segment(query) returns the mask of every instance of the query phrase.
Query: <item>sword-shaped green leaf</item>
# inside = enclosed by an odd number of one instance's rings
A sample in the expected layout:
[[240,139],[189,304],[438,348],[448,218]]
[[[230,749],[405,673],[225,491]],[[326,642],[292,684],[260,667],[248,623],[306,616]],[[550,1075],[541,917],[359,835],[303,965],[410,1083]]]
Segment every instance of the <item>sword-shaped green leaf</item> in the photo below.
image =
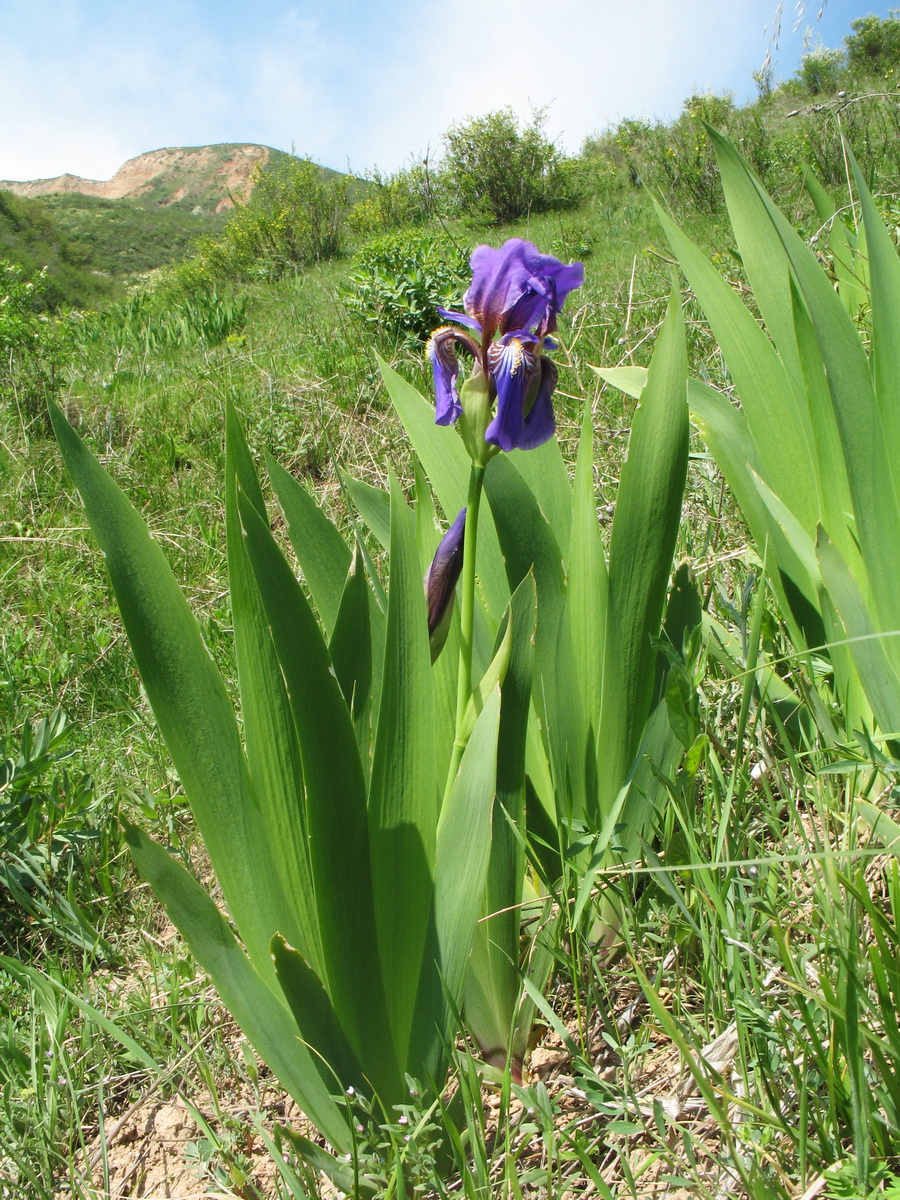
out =
[[[820,514],[816,502],[816,473],[812,428],[802,390],[797,385],[799,370],[792,376],[784,367],[774,347],[740,297],[698,249],[659,208],[656,212],[675,254],[718,341],[741,402],[747,425],[755,445],[762,475],[812,531]],[[787,284],[788,266],[779,242],[780,268]],[[834,422],[829,411],[824,416]]]
[[475,931],[464,1008],[467,1024],[489,1062],[502,1066],[509,1050],[514,1067],[520,1075],[529,1029],[515,1028],[521,989],[519,958],[522,889],[525,870],[525,748],[534,665],[535,589],[531,574],[519,586],[510,601],[509,616],[512,634],[511,655],[501,689],[501,707],[497,762],[496,802],[493,809],[490,862],[482,918]]
[[824,532],[820,530],[816,550],[825,587],[841,621],[845,636],[850,639],[850,651],[881,733],[892,738],[900,737],[900,674],[897,669],[899,635],[897,630],[882,631],[875,626],[857,584],[836,548]]
[[487,699],[464,753],[453,789],[442,809],[437,829],[433,895],[410,1045],[409,1061],[434,1081],[443,1078],[446,1049],[452,1045],[457,1013],[461,1006],[472,941],[483,898],[491,847],[491,814],[495,791],[500,698],[498,690]]
[[385,991],[389,998],[390,1016],[400,1062],[406,1062],[431,904],[434,855],[439,802],[433,737],[432,674],[425,602],[413,516],[404,500],[398,483],[391,481],[390,579],[383,678],[368,803],[374,913]]
[[778,209],[728,141],[719,135],[712,135],[727,195],[737,211],[759,213],[758,222],[768,221],[782,243],[810,317],[822,359],[843,449],[856,523],[856,533],[867,570],[876,618],[882,628],[900,628],[900,590],[894,554],[885,554],[885,547],[900,545],[900,474],[890,456],[887,427],[876,401],[871,371],[857,330],[810,250]]
[[150,884],[201,966],[210,974],[222,1000],[256,1050],[307,1115],[337,1150],[350,1149],[350,1135],[343,1111],[335,1104],[315,1062],[300,1038],[296,1022],[281,998],[272,991],[235,941],[229,927],[206,892],[180,864],[136,827],[126,824],[126,839],[139,871]]
[[292,710],[301,752],[307,803],[307,825],[325,973],[323,981],[341,1026],[378,1095],[395,1095],[402,1075],[392,1036],[382,976],[374,914],[365,780],[352,723],[320,630],[300,586],[273,539],[267,524],[244,494],[239,494],[238,505],[249,557],[266,610]]
[[349,548],[334,526],[302,485],[272,458],[267,457],[267,465],[272,485],[285,516],[289,537],[326,632],[330,636],[336,619],[352,555]]
[[270,861],[272,850],[257,794],[252,787],[231,704],[222,681],[202,639],[198,625],[158,545],[152,539],[142,518],[85,446],[55,405],[50,408],[55,435],[72,479],[81,496],[93,532],[101,548],[124,624],[150,702],[218,876],[229,910],[258,971],[273,982],[267,946],[290,902],[277,871],[260,878],[258,863]]
[[280,877],[283,895],[291,900],[281,912],[278,929],[301,949],[310,961],[321,967],[321,949],[312,876],[308,850],[302,767],[294,722],[264,608],[247,555],[237,511],[238,487],[242,489],[263,520],[268,520],[256,472],[237,414],[230,403],[226,415],[226,526],[229,584],[246,754],[259,804],[259,818],[269,832],[271,870]]
[[601,819],[611,806],[634,761],[651,708],[655,676],[656,649],[652,640],[659,636],[680,519],[688,456],[687,364],[680,296],[673,288],[664,325],[648,373],[647,384],[633,418],[627,459],[622,469],[610,541],[607,633],[602,705],[597,748]]

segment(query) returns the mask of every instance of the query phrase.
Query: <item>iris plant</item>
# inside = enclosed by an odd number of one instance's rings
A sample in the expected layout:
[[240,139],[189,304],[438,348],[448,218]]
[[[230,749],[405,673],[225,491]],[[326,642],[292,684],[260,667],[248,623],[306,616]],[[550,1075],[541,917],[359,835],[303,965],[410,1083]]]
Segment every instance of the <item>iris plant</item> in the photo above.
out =
[[[472,464],[468,496],[462,575],[460,668],[457,701],[457,734],[447,787],[449,793],[465,745],[464,714],[472,692],[471,668],[475,589],[475,540],[484,469],[491,457],[502,451],[534,449],[549,440],[556,429],[551,398],[557,382],[557,368],[543,352],[556,346],[550,335],[557,329],[557,318],[569,294],[584,283],[583,263],[564,264],[552,256],[541,254],[532,243],[514,237],[498,249],[485,245],[476,247],[471,256],[472,282],[463,299],[464,313],[438,309],[440,315],[455,324],[440,327],[431,337],[426,351],[433,367],[436,396],[436,424],[447,425],[458,421]],[[459,349],[470,355],[473,365],[464,382],[459,384]]]

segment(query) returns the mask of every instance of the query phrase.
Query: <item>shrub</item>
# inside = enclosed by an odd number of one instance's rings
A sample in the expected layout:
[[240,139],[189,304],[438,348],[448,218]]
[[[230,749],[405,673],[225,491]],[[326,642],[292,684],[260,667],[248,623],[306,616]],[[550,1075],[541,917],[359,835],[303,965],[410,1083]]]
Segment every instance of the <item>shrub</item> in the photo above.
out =
[[798,75],[801,82],[811,95],[831,95],[840,90],[844,65],[844,55],[840,50],[828,49],[824,47],[819,47],[804,55]]
[[893,14],[882,20],[872,14],[850,22],[853,33],[844,40],[847,50],[847,64],[852,73],[865,77],[870,76],[886,78],[893,74],[900,65],[900,19]]
[[289,271],[339,256],[344,251],[344,224],[349,208],[349,182],[345,177],[333,175],[309,160],[289,159],[271,171],[258,171],[249,201],[237,205],[221,236],[201,240],[196,258],[185,267],[193,279],[208,282],[223,278],[279,278]]
[[364,237],[369,237],[403,227],[421,225],[436,214],[438,199],[435,194],[436,177],[424,162],[414,162],[391,176],[383,177],[377,170],[372,173],[370,193],[354,205],[348,217],[347,223],[352,232]]
[[535,111],[529,124],[522,128],[510,107],[451,128],[445,135],[446,155],[444,166],[448,185],[460,210],[465,214],[499,223],[511,221],[531,213],[567,208],[577,204],[579,197],[576,165],[567,161],[544,133],[545,110]]
[[70,359],[72,340],[70,330],[67,325],[41,311],[44,277],[42,272],[30,280],[22,268],[0,259],[0,397],[14,401],[20,412],[32,416],[42,412],[46,398],[58,391],[62,381],[62,369]]
[[436,308],[452,306],[458,300],[467,268],[466,254],[433,234],[414,230],[407,230],[382,237],[364,248],[358,256],[343,299],[346,307],[365,324],[378,342],[401,342],[412,348],[431,334],[438,319]]

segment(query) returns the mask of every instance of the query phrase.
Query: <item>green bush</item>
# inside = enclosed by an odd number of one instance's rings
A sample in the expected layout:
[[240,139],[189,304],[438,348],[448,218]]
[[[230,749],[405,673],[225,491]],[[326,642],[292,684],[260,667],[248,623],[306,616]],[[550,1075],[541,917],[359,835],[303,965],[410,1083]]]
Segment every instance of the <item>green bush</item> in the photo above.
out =
[[32,417],[42,412],[47,397],[56,393],[61,386],[63,369],[71,357],[72,345],[71,326],[46,314],[43,310],[44,273],[30,280],[22,268],[0,259],[0,399],[11,400],[22,414]]
[[249,201],[236,206],[221,236],[201,239],[196,257],[184,266],[188,276],[196,281],[210,283],[221,278],[254,278],[277,279],[290,271],[337,257],[343,253],[345,242],[345,220],[350,207],[349,181],[305,159],[287,159],[272,171],[258,171]]
[[436,193],[439,178],[424,163],[416,162],[400,170],[392,176],[382,176],[376,169],[370,179],[370,193],[352,207],[347,220],[348,226],[357,236],[371,238],[381,233],[404,227],[421,225],[434,216],[440,205],[440,198]]
[[435,309],[458,304],[467,270],[467,257],[463,251],[431,233],[406,229],[374,241],[360,252],[344,293],[344,302],[349,311],[362,321],[379,344],[394,344],[401,342],[411,348],[429,336],[440,320]]
[[844,68],[844,56],[842,51],[823,47],[819,47],[804,55],[798,75],[800,82],[811,95],[833,95],[842,87]]
[[38,297],[40,306],[46,310],[64,307],[86,307],[97,303],[114,292],[116,284],[99,270],[106,265],[96,260],[91,246],[78,236],[73,237],[58,219],[52,207],[41,200],[24,198],[7,191],[0,191],[0,259],[14,263],[28,279],[42,273],[42,282]]
[[444,172],[448,187],[460,211],[474,217],[500,223],[511,221],[532,213],[570,208],[581,199],[576,162],[566,159],[544,133],[545,111],[534,112],[530,123],[522,128],[510,107],[451,128],[444,136],[446,151]]
[[900,67],[900,19],[893,14],[882,20],[872,14],[850,22],[853,33],[845,39],[848,67],[853,74],[862,77],[890,78]]

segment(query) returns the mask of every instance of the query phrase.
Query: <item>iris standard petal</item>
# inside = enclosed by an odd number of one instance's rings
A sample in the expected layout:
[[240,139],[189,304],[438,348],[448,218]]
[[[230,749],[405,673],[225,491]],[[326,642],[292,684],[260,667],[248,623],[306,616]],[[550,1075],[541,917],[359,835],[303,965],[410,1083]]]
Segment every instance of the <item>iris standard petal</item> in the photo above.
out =
[[582,286],[584,281],[584,268],[581,262],[566,265],[559,264],[553,275],[553,283],[555,291],[554,301],[548,310],[545,320],[537,330],[541,336],[554,331],[557,327],[556,316],[561,311],[568,296],[572,291]]
[[524,264],[525,249],[529,244],[520,239],[510,239],[499,249],[484,245],[476,247],[470,258],[473,274],[472,283],[464,296],[464,305],[467,312],[481,323],[486,341],[491,341],[499,326],[502,315],[525,291],[531,273]]
[[541,254],[533,244],[522,239],[509,239],[499,250],[485,245],[477,247],[471,257],[473,281],[464,298],[466,312],[481,322],[487,340],[515,329],[526,329],[542,336],[556,328],[556,317],[570,292],[583,284],[583,265],[579,263],[566,265],[554,257]]

